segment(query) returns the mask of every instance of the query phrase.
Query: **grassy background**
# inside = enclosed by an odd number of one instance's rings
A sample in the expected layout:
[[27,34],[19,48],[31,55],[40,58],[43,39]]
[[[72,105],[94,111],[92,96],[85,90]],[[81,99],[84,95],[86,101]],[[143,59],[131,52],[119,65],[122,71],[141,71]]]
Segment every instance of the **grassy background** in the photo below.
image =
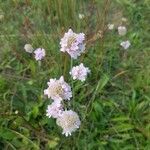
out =
[[[20,150],[41,149],[45,150],[52,149],[106,150],[150,150],[150,55],[149,42],[150,34],[148,12],[150,9],[150,4],[149,0],[86,0],[0,0],[0,13],[1,17],[0,22],[0,149],[7,150],[13,150],[18,149]],[[74,107],[71,100],[69,107],[78,112],[82,122],[80,129],[69,138],[64,137],[61,133],[61,129],[57,126],[54,119],[48,119],[45,115],[45,111],[49,102],[43,95],[43,90],[47,87],[46,82],[51,78],[59,77],[64,74],[66,82],[72,81],[68,73],[70,69],[70,59],[68,55],[61,53],[59,43],[60,39],[70,26],[76,32],[84,32],[86,35],[87,48],[85,54],[73,62],[76,65],[82,62],[91,69],[91,73],[85,83],[74,82]],[[26,43],[31,43],[34,48],[43,47],[46,51],[46,57],[42,62],[40,67],[33,56],[25,52],[23,48]],[[123,37],[118,36],[117,30],[107,31],[106,27],[109,22],[115,24],[115,28],[122,24],[126,26],[128,30],[127,34]],[[122,40],[130,40],[132,46],[125,52],[119,45]],[[78,13],[83,13],[85,17],[82,21],[78,17]],[[120,21],[122,17],[127,18],[127,22]]]

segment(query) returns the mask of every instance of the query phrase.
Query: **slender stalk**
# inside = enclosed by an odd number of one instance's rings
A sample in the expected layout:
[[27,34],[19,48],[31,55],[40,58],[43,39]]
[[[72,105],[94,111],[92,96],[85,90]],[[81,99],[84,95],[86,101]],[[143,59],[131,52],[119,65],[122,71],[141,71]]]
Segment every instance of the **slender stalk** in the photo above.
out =
[[[73,105],[73,109],[74,107],[74,91],[73,78],[71,78],[71,83],[72,91],[73,103],[72,102]],[[71,70],[73,66],[73,59],[71,57],[70,70]]]
[[63,74],[64,78],[66,76],[67,66],[67,55],[65,54],[63,58],[62,56],[62,61],[64,57],[64,59],[63,72]]
[[[100,85],[100,79],[96,87],[96,88],[92,97],[88,103],[88,104],[85,111],[82,121],[83,122],[82,126],[79,131],[78,138],[79,140],[82,130],[83,130],[83,126],[85,125],[83,125],[88,113],[90,105],[92,104],[96,96],[98,89]],[[90,111],[91,113],[91,110]]]
[[38,61],[38,66],[40,70],[41,67],[41,61]]

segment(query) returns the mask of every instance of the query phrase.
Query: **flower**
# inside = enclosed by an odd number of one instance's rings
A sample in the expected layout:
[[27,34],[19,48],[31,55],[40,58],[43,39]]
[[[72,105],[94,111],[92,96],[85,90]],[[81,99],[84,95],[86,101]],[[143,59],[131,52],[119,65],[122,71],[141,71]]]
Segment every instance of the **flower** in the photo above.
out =
[[50,98],[54,100],[55,101],[59,102],[63,100],[63,99],[66,100],[70,100],[71,96],[72,98],[72,94],[71,87],[64,81],[64,77],[62,75],[59,80],[54,79],[50,79],[50,81],[46,84],[48,84],[48,88],[44,90],[44,94],[48,96],[48,98]]
[[109,30],[113,30],[114,28],[114,24],[109,24],[107,25]]
[[125,26],[119,26],[118,29],[119,36],[120,35],[122,36],[126,34],[127,30]]
[[124,49],[128,49],[130,46],[131,45],[130,41],[127,40],[127,41],[120,42],[122,43],[120,44]]
[[50,105],[48,105],[46,112],[47,112],[46,117],[47,115],[50,119],[50,117],[57,118],[60,116],[63,110],[63,108],[61,104],[62,103],[58,103],[54,102]]
[[2,14],[0,14],[0,21],[4,19],[4,15]]
[[35,58],[37,61],[41,60],[45,57],[46,53],[45,55],[45,50],[43,48],[39,48],[34,51],[35,57]]
[[66,52],[74,59],[78,59],[76,58],[82,54],[80,53],[83,53],[85,49],[85,44],[83,42],[85,39],[85,35],[86,34],[82,33],[77,34],[72,31],[72,29],[69,29],[67,33],[65,33],[63,38],[61,39],[60,43],[61,47],[60,51],[65,52]]
[[56,121],[57,125],[60,125],[58,126],[62,127],[63,131],[62,134],[65,134],[66,136],[71,135],[72,132],[76,131],[79,127],[81,123],[79,117],[77,113],[71,110],[66,110],[64,111],[63,111],[60,117],[58,117]]
[[17,110],[13,113],[18,114],[20,112]]
[[74,80],[77,79],[83,81],[81,82],[85,81],[86,78],[88,73],[90,73],[90,72],[89,68],[84,66],[82,62],[79,66],[76,66],[71,69],[70,74],[72,76]]
[[127,22],[127,18],[123,17],[120,19],[124,22]]
[[79,12],[79,19],[82,19],[80,20],[84,19],[85,15],[84,14],[80,14]]
[[33,48],[31,44],[25,44],[24,48],[26,52],[31,53],[32,53],[34,49]]

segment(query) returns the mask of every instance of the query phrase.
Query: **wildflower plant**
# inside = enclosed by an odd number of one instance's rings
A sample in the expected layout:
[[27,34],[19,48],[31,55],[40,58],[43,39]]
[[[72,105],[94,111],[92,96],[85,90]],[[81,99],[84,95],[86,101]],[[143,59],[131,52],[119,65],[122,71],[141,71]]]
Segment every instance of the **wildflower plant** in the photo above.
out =
[[[74,95],[73,82],[71,82],[71,87],[65,80],[63,75],[61,75],[59,79],[53,78],[50,79],[47,83],[48,87],[44,90],[44,95],[48,97],[48,100],[49,98],[51,102],[52,103],[47,106],[46,115],[47,117],[56,119],[56,124],[63,129],[62,133],[66,136],[72,135],[72,132],[74,132],[79,128],[81,123],[80,118],[76,112],[71,109],[70,108],[70,102],[69,105],[69,110],[67,106],[68,101],[72,101],[73,98],[74,100]],[[84,82],[91,71],[88,67],[85,67],[83,63],[81,63],[75,66],[73,66],[73,59],[77,59],[85,50],[85,34],[83,33],[76,33],[71,29],[69,29],[60,40],[60,51],[65,52],[63,53],[67,52],[70,55],[71,59],[71,67],[70,72],[67,73],[70,74],[71,81],[74,80],[79,80],[82,82]],[[34,53],[34,55],[35,59],[39,62],[44,58],[46,54],[45,49],[41,48],[37,48],[35,51],[32,46],[33,45],[27,44],[24,47],[25,51],[29,53]],[[127,30],[125,26],[119,26],[118,29],[118,34],[122,36],[126,34]],[[120,42],[120,44],[124,49],[128,49],[131,45],[128,39],[127,41]],[[114,28],[114,24],[108,24],[108,30],[113,30]]]
[[[44,90],[44,95],[45,95],[50,99],[53,101],[50,106],[49,104],[46,111],[46,115],[47,117],[56,119],[56,124],[61,127],[63,131],[62,134],[65,134],[65,136],[69,136],[70,135],[77,130],[80,126],[81,122],[78,115],[75,111],[69,109],[69,111],[66,106],[67,105],[63,106],[64,102],[62,101],[71,100],[72,97],[73,99],[74,94],[73,89],[73,85],[71,90],[71,86],[67,83],[65,81],[63,76],[59,77],[61,79],[51,78],[49,82],[47,82],[48,88]],[[66,52],[70,55],[71,59],[71,68],[69,74],[70,74],[72,79],[75,80],[79,80],[82,82],[84,82],[90,72],[90,70],[87,66],[86,68],[83,63],[81,63],[77,66],[73,66],[73,59],[76,59],[84,52],[85,48],[85,44],[84,42],[85,38],[85,34],[83,33],[76,33],[71,29],[69,29],[67,33],[66,32],[60,42],[60,47],[61,45],[60,51],[65,52]],[[125,26],[119,26],[118,29],[118,34],[122,36],[126,34],[127,30]],[[129,40],[122,42],[120,45],[125,49],[129,48],[130,44]],[[37,49],[37,57],[36,59],[37,61],[40,56],[39,60],[42,59],[41,49]],[[114,24],[109,24],[107,29],[111,30],[114,28]]]
[[[63,132],[61,132],[67,136],[70,135],[80,127],[81,122],[77,113],[72,110],[69,110],[63,106],[63,101],[66,100],[71,100],[72,96],[73,96],[71,86],[67,83],[65,81],[63,76],[61,76],[60,79],[55,79],[57,78],[52,79],[52,77],[48,83],[47,81],[48,87],[48,88],[44,90],[44,95],[45,95],[50,99],[53,101],[51,105],[48,105],[46,112],[46,116],[48,116],[50,118],[55,118],[56,120],[57,125],[61,127],[63,130]],[[85,49],[85,44],[84,42],[85,38],[85,34],[83,33],[78,33],[78,34],[73,32],[72,29],[69,29],[67,33],[65,33],[63,38],[61,39],[60,43],[61,47],[60,51],[65,52],[67,52],[71,57],[71,67],[70,75],[71,75],[73,79],[81,80],[82,82],[85,81],[88,74],[89,72],[90,74],[90,70],[81,63],[79,66],[72,66],[72,59],[78,59],[76,58],[82,54],[80,53],[83,53]]]

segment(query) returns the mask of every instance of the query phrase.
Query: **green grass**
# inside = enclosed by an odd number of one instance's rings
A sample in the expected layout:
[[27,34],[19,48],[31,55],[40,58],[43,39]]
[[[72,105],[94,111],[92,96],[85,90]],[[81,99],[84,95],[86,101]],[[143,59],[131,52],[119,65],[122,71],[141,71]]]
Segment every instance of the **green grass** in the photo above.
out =
[[[27,0],[23,1],[19,0],[0,0],[0,15],[4,16],[0,21],[0,149],[9,150],[29,150],[31,149],[36,150],[41,149],[46,150],[50,149],[97,150],[150,150],[150,54],[149,43],[150,35],[149,20],[150,2],[146,0],[83,0]],[[68,73],[70,69],[70,59],[68,55],[60,52],[60,47],[59,43],[60,39],[70,26],[76,32],[84,32],[86,35],[87,48],[86,53],[72,63],[75,65],[82,62],[91,69],[91,73],[84,84],[78,81],[73,82],[74,90],[74,97],[68,108],[72,109],[79,114],[81,121],[81,128],[70,137],[66,137],[60,133],[63,131],[57,126],[55,120],[45,116],[45,111],[49,102],[43,95],[43,90],[47,87],[46,82],[51,78],[58,78],[63,74],[66,81],[71,83],[71,79]],[[23,48],[26,43],[31,43],[34,48],[43,47],[46,51],[46,57],[42,62],[41,68],[32,56],[25,52]],[[127,18],[127,22],[123,23],[127,28],[128,32],[124,37],[120,37],[117,32],[117,26],[122,24],[121,17]],[[128,39],[131,41],[131,47],[126,51],[119,46],[120,42]],[[116,29],[112,31],[104,30],[108,23],[114,23]],[[85,14],[85,19],[81,20],[78,17],[79,12]]]

